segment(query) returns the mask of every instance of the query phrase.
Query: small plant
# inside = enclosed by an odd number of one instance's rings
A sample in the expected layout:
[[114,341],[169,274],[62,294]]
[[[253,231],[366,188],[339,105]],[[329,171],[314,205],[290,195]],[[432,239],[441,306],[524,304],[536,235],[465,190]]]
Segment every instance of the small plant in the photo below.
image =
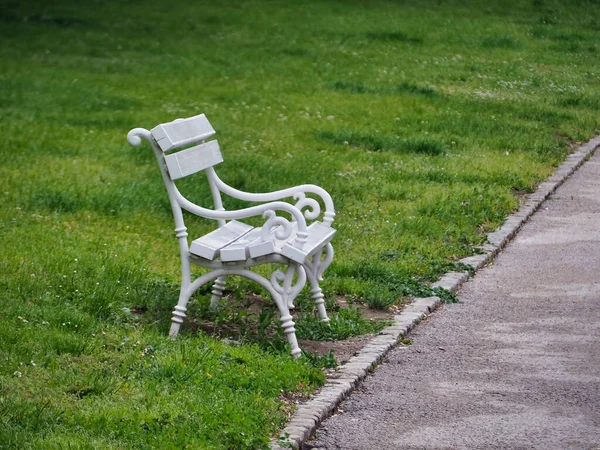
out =
[[439,155],[444,153],[444,145],[440,142],[435,140],[422,138],[412,139],[406,141],[403,147],[406,151],[419,154],[432,155]]
[[410,36],[404,33],[399,31],[393,32],[370,32],[366,34],[367,38],[372,40],[379,41],[399,42],[403,42],[413,44],[419,44],[423,42],[423,38]]
[[440,298],[443,302],[448,304],[453,303],[457,303],[459,302],[458,298],[455,293],[451,291],[441,287],[437,287],[432,290],[434,294]]
[[517,40],[510,36],[500,36],[496,37],[488,37],[482,40],[482,46],[486,48],[513,49],[518,49],[522,44]]
[[389,321],[372,321],[365,318],[357,307],[348,307],[330,315],[330,323],[323,323],[317,318],[311,315],[303,317],[297,321],[296,326],[297,334],[299,338],[320,341],[329,341],[347,339],[348,337],[371,333],[376,333],[390,323]]
[[399,94],[417,94],[429,97],[432,97],[440,95],[435,89],[429,86],[421,86],[413,83],[405,82],[392,86],[372,86],[366,85],[361,82],[336,81],[332,86],[333,90],[346,92],[354,94],[394,95]]
[[336,368],[338,364],[334,354],[333,350],[331,350],[324,355],[320,355],[315,352],[311,353],[302,351],[303,356],[309,361],[312,366],[323,369]]
[[277,440],[277,445],[283,448],[291,449],[295,449],[296,447],[289,439],[289,435],[288,433],[284,433],[284,434],[278,437]]
[[397,295],[394,294],[385,289],[374,289],[366,292],[363,297],[363,300],[370,308],[380,310],[387,310],[391,306],[396,303],[398,299]]
[[388,307],[392,304],[391,297],[395,299],[402,297],[423,297],[438,296],[446,302],[456,302],[456,296],[452,292],[440,287],[432,287],[420,281],[410,278],[403,277],[398,274],[390,267],[384,263],[374,261],[370,262],[364,262],[360,264],[354,265],[337,266],[337,276],[349,277],[363,281],[369,288],[364,290],[363,299],[370,298],[373,304],[382,305],[389,303]]
[[394,91],[400,93],[404,93],[419,94],[428,97],[434,97],[440,94],[435,90],[435,89],[429,86],[421,86],[417,84],[413,83],[406,82],[402,82],[394,87]]
[[436,140],[420,138],[414,139],[404,139],[387,135],[371,134],[367,134],[345,129],[334,132],[325,131],[317,133],[317,137],[342,145],[348,145],[375,152],[384,151],[390,151],[400,153],[410,153],[430,155],[438,155],[444,153],[444,145]]

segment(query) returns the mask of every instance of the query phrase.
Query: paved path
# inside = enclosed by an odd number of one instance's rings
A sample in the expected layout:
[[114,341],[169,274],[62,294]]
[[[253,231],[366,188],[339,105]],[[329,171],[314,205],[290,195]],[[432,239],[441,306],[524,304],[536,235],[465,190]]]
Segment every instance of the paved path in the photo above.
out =
[[495,262],[478,273],[458,294],[462,303],[444,306],[410,334],[414,344],[393,349],[386,360],[340,408],[340,412],[325,422],[317,432],[318,438],[305,444],[304,448],[384,450],[389,449],[548,449],[600,449],[600,150],[548,200]]

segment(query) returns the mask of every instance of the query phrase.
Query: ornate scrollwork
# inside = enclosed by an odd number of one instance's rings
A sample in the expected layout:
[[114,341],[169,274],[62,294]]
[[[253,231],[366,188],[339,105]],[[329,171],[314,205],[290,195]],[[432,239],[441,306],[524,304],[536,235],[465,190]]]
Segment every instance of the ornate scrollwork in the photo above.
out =
[[[270,280],[274,290],[280,294],[287,303],[289,308],[294,308],[293,301],[303,288],[306,282],[306,273],[303,267],[298,265],[291,265],[286,272],[279,270],[275,270],[272,274]],[[296,283],[294,285],[293,281],[295,273],[297,273]]]
[[133,146],[139,146],[142,141],[142,137],[149,141],[151,140],[151,132],[143,128],[135,128],[130,130],[127,136],[128,142]]
[[270,239],[272,231],[275,230],[273,234],[276,240],[286,240],[291,236],[293,229],[290,221],[283,217],[277,216],[274,210],[268,210],[263,213],[263,217],[268,218],[261,230],[261,239],[266,242]]
[[331,244],[327,244],[324,250],[325,254],[324,258],[321,260],[319,262],[315,273],[318,280],[322,281],[322,275],[327,268],[328,268],[332,261],[334,257],[334,250]]
[[318,201],[312,198],[306,197],[306,193],[302,192],[298,192],[292,197],[297,201],[294,206],[300,210],[306,209],[303,213],[306,219],[311,220],[317,219],[320,215],[321,211],[321,207]]

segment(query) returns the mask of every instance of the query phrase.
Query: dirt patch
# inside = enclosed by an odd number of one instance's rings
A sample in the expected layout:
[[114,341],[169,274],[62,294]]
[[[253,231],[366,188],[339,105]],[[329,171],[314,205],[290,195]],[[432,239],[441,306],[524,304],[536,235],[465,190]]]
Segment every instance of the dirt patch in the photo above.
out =
[[[250,294],[241,299],[236,299],[230,296],[225,298],[223,304],[224,309],[214,317],[199,318],[189,322],[188,326],[195,332],[201,331],[205,333],[232,343],[237,343],[248,339],[253,340],[262,335],[262,339],[276,338],[278,319],[278,314],[272,302],[268,301],[257,295]],[[317,341],[303,339],[299,341],[300,348],[309,353],[324,356],[332,352],[338,364],[343,364],[364,347],[375,334],[366,334],[342,340],[330,341]],[[335,296],[336,303],[341,308],[355,307],[359,309],[362,315],[369,320],[378,321],[393,320],[394,315],[401,309],[403,305],[395,306],[386,311],[372,309],[363,304],[354,302],[348,302],[346,296]],[[267,326],[262,329],[257,317],[266,310],[271,310],[272,314]],[[296,313],[292,312],[295,321],[299,320]]]
[[[361,350],[376,334],[367,334],[343,340],[331,341],[320,341],[302,340],[298,342],[302,349],[310,353],[317,353],[320,355],[325,355],[332,351],[338,364],[342,364],[347,361]],[[336,296],[336,302],[341,308],[354,307],[359,309],[362,315],[368,319],[380,321],[385,320],[393,320],[394,316],[398,310],[402,309],[402,305],[393,305],[390,309],[385,311],[372,309],[361,303],[349,303],[345,296]]]
[[387,310],[381,310],[373,309],[361,303],[352,302],[348,302],[345,296],[336,296],[336,302],[340,307],[344,308],[351,307],[355,307],[360,310],[362,315],[368,319],[373,320],[392,320],[395,314],[404,307],[401,305],[393,305]]
[[343,340],[333,341],[321,341],[299,340],[299,346],[305,351],[311,353],[317,353],[320,355],[325,355],[331,351],[332,351],[338,364],[342,364],[349,360],[353,356],[361,350],[374,335],[375,334],[367,334]]

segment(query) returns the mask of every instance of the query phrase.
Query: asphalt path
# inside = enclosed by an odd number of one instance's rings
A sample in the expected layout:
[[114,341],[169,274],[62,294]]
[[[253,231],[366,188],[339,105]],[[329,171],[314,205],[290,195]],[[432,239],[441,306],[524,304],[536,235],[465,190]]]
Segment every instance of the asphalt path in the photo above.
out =
[[314,440],[307,442],[303,448],[363,450],[410,449],[487,449],[600,450],[600,152],[598,152],[554,193],[491,265],[481,271],[459,291],[460,303],[444,306],[415,328],[409,336],[413,344],[396,347],[381,365],[340,407],[337,413],[321,425]]

